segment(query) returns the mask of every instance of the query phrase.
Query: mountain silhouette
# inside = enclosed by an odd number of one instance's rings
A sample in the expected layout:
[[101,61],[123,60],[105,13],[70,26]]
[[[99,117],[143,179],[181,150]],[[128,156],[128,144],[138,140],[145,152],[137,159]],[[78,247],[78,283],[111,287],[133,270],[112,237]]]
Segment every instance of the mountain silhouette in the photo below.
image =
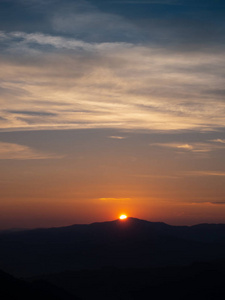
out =
[[159,222],[151,222],[134,218],[129,218],[126,220],[117,220],[106,222],[102,222],[85,225],[75,225],[64,227],[7,232],[0,235],[0,268],[5,271],[18,276],[28,276],[49,273],[60,272],[66,270],[95,269],[105,267],[133,268],[186,265],[196,261],[209,261],[218,258],[225,258],[225,224],[203,224],[192,226],[173,226]]
[[56,274],[45,275],[31,279],[34,283],[38,279],[61,287],[70,293],[78,296],[82,299],[98,299],[102,300],[109,299],[132,299],[136,300],[145,299],[153,299],[162,300],[171,298],[177,300],[183,299],[187,300],[191,299],[196,300],[202,299],[211,300],[223,299],[225,296],[225,263],[219,262],[217,263],[197,263],[182,267],[174,267],[131,269],[105,268],[97,270],[69,271]]
[[66,291],[61,288],[57,287],[57,286],[47,282],[39,279],[34,282],[28,282],[14,277],[0,270],[0,294],[2,299],[6,299],[15,300],[19,299],[28,300],[32,299],[33,300],[47,299],[50,300],[73,300],[80,299],[73,295],[72,295]]
[[169,298],[176,300],[182,299],[187,300],[191,299],[196,300],[202,299],[211,300],[223,299],[225,296],[225,261],[219,261],[212,263],[197,263],[182,267],[136,268],[118,269],[120,268],[105,268],[94,270],[67,271],[59,273],[42,275],[22,280],[0,271],[0,290],[2,298],[12,300],[21,299],[26,300],[30,299],[37,300],[43,299],[54,300],[68,300],[87,299],[112,300],[123,299],[127,300],[154,299],[162,300]]

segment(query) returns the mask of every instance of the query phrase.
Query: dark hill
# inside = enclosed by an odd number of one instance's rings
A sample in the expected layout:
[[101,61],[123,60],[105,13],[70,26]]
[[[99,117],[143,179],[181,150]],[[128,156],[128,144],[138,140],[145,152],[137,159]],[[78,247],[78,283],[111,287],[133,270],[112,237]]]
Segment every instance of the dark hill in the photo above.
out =
[[[153,299],[162,300],[166,299],[181,300],[179,299],[188,300],[190,299],[195,300],[203,299],[210,300],[224,299],[225,295],[225,272],[224,263],[198,263],[183,267],[150,268],[140,269],[127,269],[107,268],[96,270],[89,270],[64,272],[57,274],[47,275],[40,277],[45,281],[61,287],[71,293],[77,295],[82,299],[113,299],[111,300],[122,299],[128,300]],[[33,277],[32,281],[38,280]]]
[[88,225],[75,225],[57,228],[28,230],[24,231],[3,233],[0,236],[0,268],[12,274],[26,276],[44,273],[52,273],[67,270],[92,269],[104,267],[140,267],[182,265],[188,264],[194,261],[205,261],[212,260],[216,258],[225,258],[225,225],[221,224],[204,224],[193,226],[171,226],[164,223],[160,223],[150,222],[133,218],[129,218],[124,221],[118,220],[100,223],[95,223]]
[[6,299],[15,300],[19,299],[28,300],[32,299],[33,300],[47,299],[50,300],[74,300],[79,299],[74,295],[70,294],[66,291],[61,288],[57,287],[57,286],[47,282],[39,279],[40,280],[30,283],[20,279],[18,279],[0,270],[0,291],[1,299]]

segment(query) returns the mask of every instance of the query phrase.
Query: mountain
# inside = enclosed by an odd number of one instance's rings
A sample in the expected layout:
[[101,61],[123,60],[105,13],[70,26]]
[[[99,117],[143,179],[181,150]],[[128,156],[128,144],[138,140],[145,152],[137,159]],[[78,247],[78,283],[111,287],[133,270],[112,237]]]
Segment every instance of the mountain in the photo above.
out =
[[162,300],[171,298],[174,300],[190,300],[188,299],[197,300],[201,299],[212,300],[223,299],[225,296],[225,264],[220,262],[218,263],[197,263],[183,267],[175,267],[132,269],[105,268],[96,270],[69,271],[56,274],[46,275],[31,279],[32,283],[38,279],[60,287],[72,294],[77,295],[82,299],[89,300],[87,299],[112,300],[123,299],[128,300],[153,299]]
[[132,269],[106,268],[94,270],[67,271],[54,274],[48,274],[31,278],[24,280],[18,279],[4,272],[0,271],[0,294],[3,299],[17,300],[15,299],[31,300],[47,299],[50,300],[87,300],[91,299],[108,300],[113,300],[122,299],[127,300],[154,299],[163,300],[169,298],[176,300],[187,300],[191,299],[196,300],[202,299],[211,300],[223,299],[225,296],[225,261],[219,261],[215,263],[197,263],[182,267],[145,268],[139,269],[140,268]]
[[80,299],[73,295],[72,295],[66,291],[52,284],[45,281],[39,280],[31,283],[14,277],[0,270],[0,294],[2,299],[6,299],[15,300],[19,299],[28,300],[32,299],[33,300],[47,299],[50,300],[73,300]]
[[75,225],[57,228],[38,229],[4,233],[0,235],[0,268],[12,274],[20,276],[28,276],[42,274],[59,272],[67,270],[94,269],[105,267],[134,268],[183,265],[186,265],[195,261],[209,261],[218,258],[225,258],[225,224],[202,224],[194,226],[173,226],[162,223],[158,223],[132,218],[123,221],[117,220],[87,225]]

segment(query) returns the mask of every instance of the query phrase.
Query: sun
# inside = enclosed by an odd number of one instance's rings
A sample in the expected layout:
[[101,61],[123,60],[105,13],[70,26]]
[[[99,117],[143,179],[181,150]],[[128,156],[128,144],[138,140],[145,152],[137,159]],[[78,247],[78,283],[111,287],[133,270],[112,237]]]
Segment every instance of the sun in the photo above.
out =
[[123,220],[127,219],[127,215],[123,214],[118,217],[120,218],[118,219]]

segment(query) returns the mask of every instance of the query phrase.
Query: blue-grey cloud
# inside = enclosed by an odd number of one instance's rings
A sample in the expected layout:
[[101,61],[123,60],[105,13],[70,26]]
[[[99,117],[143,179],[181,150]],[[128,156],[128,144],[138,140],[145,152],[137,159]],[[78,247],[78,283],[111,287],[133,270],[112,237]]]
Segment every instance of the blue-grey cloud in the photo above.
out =
[[[7,31],[23,31],[28,33],[37,32],[41,32],[47,34],[55,34],[65,36],[70,36],[90,42],[111,42],[119,41],[148,43],[182,51],[198,51],[201,46],[203,52],[209,49],[216,49],[224,46],[224,33],[225,29],[224,12],[225,7],[223,1],[183,1],[161,0],[137,2],[137,1],[72,1],[68,0],[42,1],[20,1],[13,0],[1,2],[0,19],[0,29]],[[11,16],[11,20],[7,17],[5,16]]]
[[190,176],[203,177],[207,176],[205,177],[225,177],[225,172],[223,171],[205,170],[207,171],[193,171],[183,172],[184,177],[185,176],[189,176],[188,177]]
[[63,157],[53,153],[46,153],[38,151],[30,147],[23,145],[12,143],[0,142],[0,160],[7,160],[11,159],[15,160],[19,160],[48,159],[58,159]]
[[[216,54],[216,60],[213,53],[200,53],[178,54],[164,49],[156,49],[148,45],[137,45],[130,43],[90,43],[70,38],[48,35],[37,33],[29,34],[22,32],[1,33],[1,38],[7,47],[0,58],[5,71],[1,75],[3,88],[8,91],[7,102],[5,100],[6,95],[0,94],[0,101],[5,104],[2,107],[2,117],[8,120],[5,128],[20,128],[29,124],[43,127],[50,126],[57,128],[73,128],[74,124],[83,124],[94,127],[115,127],[139,129],[178,130],[182,129],[211,130],[224,126],[224,102],[219,96],[207,94],[208,87],[212,86],[216,90],[223,90],[223,77],[224,53]],[[46,44],[51,46],[53,50],[43,48]],[[20,118],[18,114],[28,115]],[[210,66],[206,71],[204,65]],[[16,90],[24,92],[16,94]],[[48,119],[44,113],[50,114]]]
[[35,116],[41,116],[46,117],[44,116],[48,117],[51,116],[55,116],[58,114],[48,112],[40,111],[30,111],[14,110],[8,110],[10,111],[6,111],[9,113],[22,115]]

